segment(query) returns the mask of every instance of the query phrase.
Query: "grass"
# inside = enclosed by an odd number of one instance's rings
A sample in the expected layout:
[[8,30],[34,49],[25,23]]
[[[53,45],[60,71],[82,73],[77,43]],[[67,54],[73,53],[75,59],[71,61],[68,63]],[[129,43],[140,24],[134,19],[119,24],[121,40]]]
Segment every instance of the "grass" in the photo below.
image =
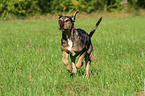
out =
[[[94,48],[90,73],[91,74],[89,78],[85,78],[85,67],[80,68],[75,76],[71,77],[70,76],[62,62],[62,53],[60,45],[61,33],[58,29],[57,20],[53,20],[17,21],[4,21],[0,22],[0,95],[3,96],[45,96],[69,96],[67,95],[75,96],[79,95],[86,96],[103,96],[101,95],[110,96],[119,96],[123,95],[127,96],[134,95],[145,90],[144,86],[145,78],[145,22],[145,17],[141,16],[137,17],[111,18],[104,18],[93,37],[92,36],[92,41]],[[90,18],[86,20],[80,19],[75,22],[76,28],[82,28],[89,32],[90,32],[96,22],[97,22],[98,18]]]

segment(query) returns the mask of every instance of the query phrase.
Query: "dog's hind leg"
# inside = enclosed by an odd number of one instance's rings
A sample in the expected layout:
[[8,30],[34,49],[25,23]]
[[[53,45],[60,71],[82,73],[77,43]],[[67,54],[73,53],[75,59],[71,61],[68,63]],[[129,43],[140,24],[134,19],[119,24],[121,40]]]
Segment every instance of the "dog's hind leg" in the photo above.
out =
[[66,68],[70,73],[71,71],[71,66],[67,58],[68,58],[68,53],[64,51],[63,52],[62,56],[63,54],[63,61],[64,65],[68,68]]
[[80,56],[78,61],[76,65],[77,68],[80,68],[82,65],[82,61],[86,53],[85,51],[82,55],[81,53],[81,56]]
[[91,60],[88,53],[87,55],[86,53],[85,57],[86,67],[86,75],[89,76],[89,72]]
[[85,56],[86,68],[86,75],[89,76],[89,71],[91,62],[91,58],[93,51],[92,51],[88,54],[87,52]]
[[88,61],[86,67],[86,75],[89,76],[89,72],[90,66],[90,61]]
[[91,62],[92,52],[93,54],[93,50],[92,43],[87,51],[86,55],[85,56],[86,68],[86,75],[89,76],[89,71]]

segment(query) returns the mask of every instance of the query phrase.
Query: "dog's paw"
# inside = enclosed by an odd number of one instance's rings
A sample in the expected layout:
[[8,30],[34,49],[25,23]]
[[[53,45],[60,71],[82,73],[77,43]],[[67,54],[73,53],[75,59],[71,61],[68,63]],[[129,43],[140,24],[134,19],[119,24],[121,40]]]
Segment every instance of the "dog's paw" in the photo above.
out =
[[68,72],[72,73],[70,72],[72,72],[71,67],[72,66],[67,66],[67,68],[66,68]]
[[75,56],[77,54],[74,52],[73,51],[72,56]]
[[72,73],[77,73],[77,69],[75,68],[73,68]]

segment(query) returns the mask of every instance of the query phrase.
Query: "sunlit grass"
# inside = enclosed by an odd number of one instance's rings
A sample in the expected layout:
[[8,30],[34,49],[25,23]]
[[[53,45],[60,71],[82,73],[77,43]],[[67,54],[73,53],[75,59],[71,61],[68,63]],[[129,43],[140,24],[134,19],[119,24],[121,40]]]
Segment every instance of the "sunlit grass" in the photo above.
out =
[[[92,37],[92,41],[94,48],[92,59],[92,62],[90,70],[90,74],[91,74],[89,78],[85,78],[85,67],[83,66],[74,77],[70,77],[70,76],[62,62],[62,53],[60,45],[61,35],[61,31],[58,30],[57,20],[47,21],[43,20],[29,21],[6,21],[0,22],[0,95],[5,96],[14,96],[29,95],[36,96],[40,95],[42,96],[47,95],[45,96],[74,95],[91,95],[95,96],[110,95],[110,96],[115,95],[115,96],[136,94],[138,92],[144,91],[145,69],[145,56],[144,58],[145,50],[145,22],[145,17],[138,17],[114,18],[103,19],[96,32]],[[75,23],[76,28],[83,28],[89,33],[99,18],[93,19],[90,18],[86,20],[79,19]]]

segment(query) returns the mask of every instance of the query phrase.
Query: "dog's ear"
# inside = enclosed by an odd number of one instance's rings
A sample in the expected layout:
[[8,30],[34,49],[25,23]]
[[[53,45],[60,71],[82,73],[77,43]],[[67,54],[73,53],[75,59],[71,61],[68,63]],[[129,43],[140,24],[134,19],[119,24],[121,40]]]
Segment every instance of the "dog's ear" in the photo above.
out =
[[60,12],[58,16],[59,16],[60,19],[62,16],[62,14]]
[[72,19],[72,21],[75,22],[75,18],[77,13],[79,13],[79,11],[77,11],[73,14]]

